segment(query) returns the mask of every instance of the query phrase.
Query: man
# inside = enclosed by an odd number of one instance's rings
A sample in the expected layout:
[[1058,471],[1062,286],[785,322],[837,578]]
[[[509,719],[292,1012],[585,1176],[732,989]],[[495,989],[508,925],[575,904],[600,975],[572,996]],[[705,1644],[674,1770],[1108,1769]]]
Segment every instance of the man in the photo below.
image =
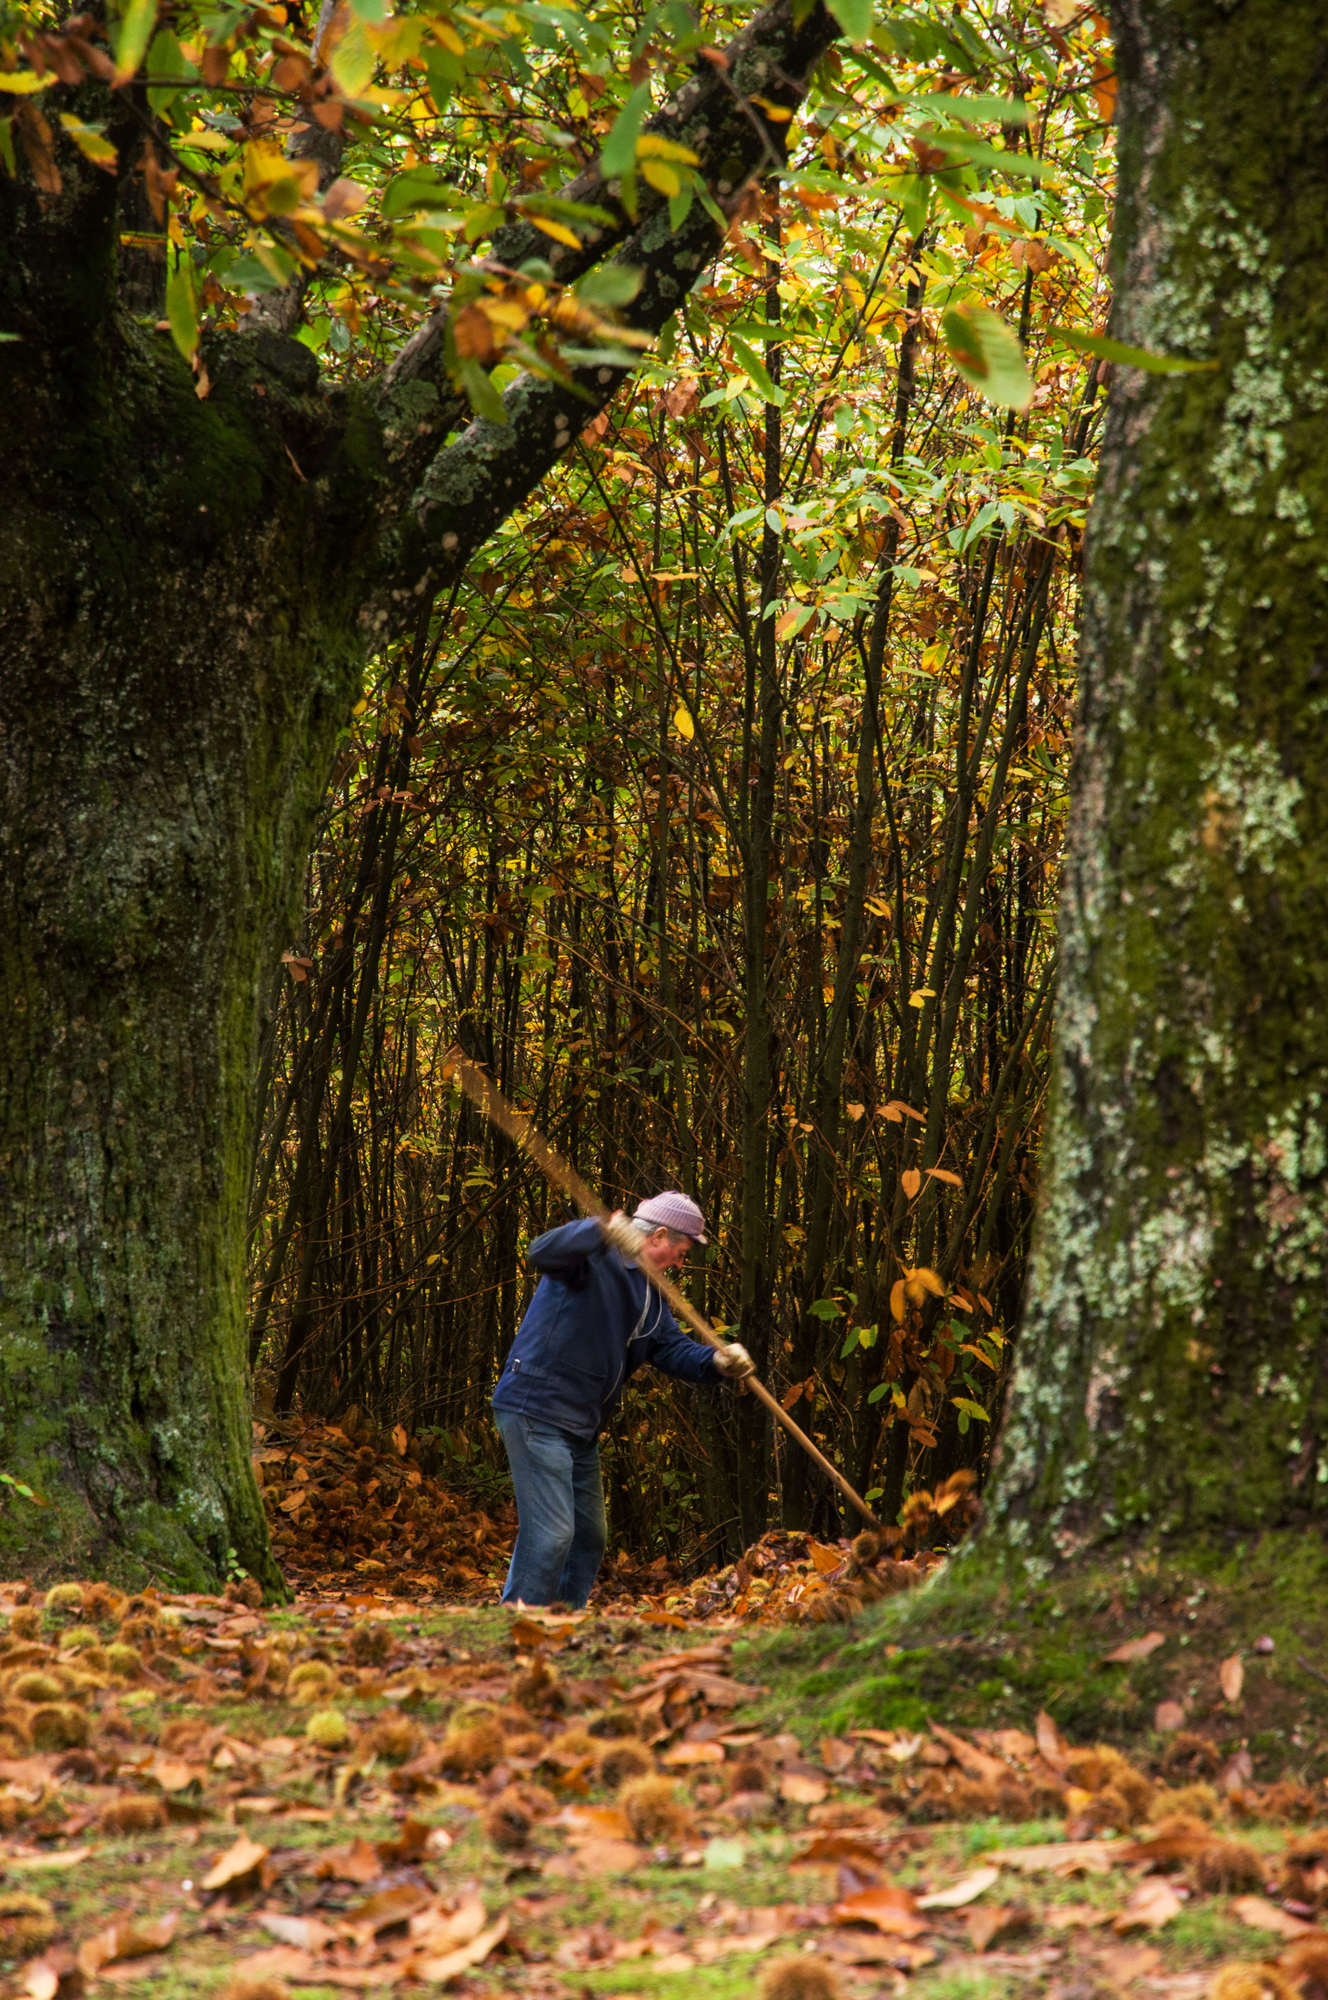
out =
[[493,1396],[496,1422],[508,1456],[518,1508],[518,1535],[503,1593],[503,1603],[586,1605],[607,1541],[597,1437],[628,1376],[647,1364],[694,1384],[739,1379],[754,1371],[750,1356],[737,1342],[714,1351],[685,1336],[642,1270],[613,1246],[611,1233],[633,1230],[639,1254],[660,1273],[681,1266],[693,1245],[706,1243],[702,1211],[687,1195],[672,1189],[641,1203],[630,1223],[620,1210],[606,1227],[592,1218],[549,1231],[530,1245],[528,1264],[542,1275]]

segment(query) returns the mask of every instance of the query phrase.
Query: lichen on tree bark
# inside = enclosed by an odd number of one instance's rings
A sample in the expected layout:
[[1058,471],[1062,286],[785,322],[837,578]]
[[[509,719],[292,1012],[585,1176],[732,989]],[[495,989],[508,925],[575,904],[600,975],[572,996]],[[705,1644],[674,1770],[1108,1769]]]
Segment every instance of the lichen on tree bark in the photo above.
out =
[[1151,350],[1218,363],[1214,370],[1172,377],[1117,370],[1089,533],[1073,812],[1064,883],[1055,1101],[1043,1155],[1042,1200],[1019,1355],[983,1545],[1010,1548],[1036,1569],[1122,1534],[1196,1536],[1302,1519],[1323,1505],[1328,1477],[1328,1155],[1325,1151],[1328,802],[1320,777],[1328,702],[1328,384],[1323,371],[1328,169],[1319,135],[1328,103],[1322,21],[1307,8],[1121,0],[1114,17],[1120,80],[1120,202],[1114,235],[1115,335]]

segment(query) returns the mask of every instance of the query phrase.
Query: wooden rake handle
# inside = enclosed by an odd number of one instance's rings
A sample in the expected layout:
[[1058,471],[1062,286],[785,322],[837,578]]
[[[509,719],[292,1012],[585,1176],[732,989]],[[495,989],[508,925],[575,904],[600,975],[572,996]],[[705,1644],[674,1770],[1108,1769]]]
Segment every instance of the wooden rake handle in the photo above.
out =
[[[573,1167],[552,1149],[530,1120],[515,1110],[488,1075],[467,1059],[458,1047],[453,1047],[445,1059],[444,1076],[455,1077],[470,1100],[538,1166],[550,1181],[567,1193],[586,1214],[595,1218],[619,1252],[638,1267],[676,1313],[710,1348],[722,1349],[726,1344],[667,1275],[656,1269],[642,1255],[636,1230],[613,1223],[611,1215]],[[882,1524],[845,1478],[798,1425],[754,1374],[743,1378],[745,1385],[800,1445],[871,1526],[880,1530]]]

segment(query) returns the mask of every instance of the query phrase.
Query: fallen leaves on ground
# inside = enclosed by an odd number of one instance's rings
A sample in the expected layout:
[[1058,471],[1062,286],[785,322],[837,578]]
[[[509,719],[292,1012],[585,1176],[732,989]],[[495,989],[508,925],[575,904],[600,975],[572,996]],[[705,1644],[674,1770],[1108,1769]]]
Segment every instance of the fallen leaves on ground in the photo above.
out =
[[1188,1905],[1205,1906],[1306,1957],[1284,1976],[1299,1985],[1328,1966],[1317,1918],[1328,1906],[1328,1832],[1301,1830],[1265,1863],[1284,1900],[1223,1892],[1265,1864],[1247,1841],[1252,1818],[1304,1817],[1319,1801],[1302,1786],[1255,1788],[1249,1755],[1209,1767],[1231,1785],[1167,1784],[1107,1745],[1074,1745],[1045,1712],[1021,1728],[952,1730],[937,1716],[920,1729],[757,1726],[764,1687],[744,1662],[736,1620],[688,1633],[652,1599],[629,1616],[451,1610],[342,1585],[269,1615],[235,1589],[223,1597],[60,1585],[44,1601],[19,1586],[0,1590],[11,1616],[0,1642],[0,1938],[15,1973],[14,2000],[76,2000],[82,1984],[136,1983],[169,1966],[174,1981],[205,1986],[215,1974],[372,1994],[494,1980],[532,2000],[554,2000],[562,1980],[641,1960],[654,1977],[765,1960],[838,1968],[848,2000],[973,1960],[1010,1979],[1117,1985],[1160,1975]]

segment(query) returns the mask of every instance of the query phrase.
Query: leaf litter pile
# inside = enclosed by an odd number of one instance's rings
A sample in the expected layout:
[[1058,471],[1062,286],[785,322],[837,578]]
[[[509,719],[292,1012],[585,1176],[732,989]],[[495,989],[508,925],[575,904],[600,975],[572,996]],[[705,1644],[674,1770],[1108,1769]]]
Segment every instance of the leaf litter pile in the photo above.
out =
[[406,1600],[300,1598],[291,1611],[260,1612],[234,1586],[224,1599],[70,1585],[0,1588],[0,1975],[12,2000],[69,2000],[118,1987],[242,2000],[392,1988],[540,1996],[762,1994],[764,2000],[845,2000],[912,1989],[919,2000],[1030,1993],[1074,2000],[1120,1992],[1236,2000],[1324,2000],[1328,1969],[1328,1801],[1296,1783],[1253,1787],[1247,1757],[1214,1770],[1208,1739],[1178,1730],[1155,1773],[1106,1746],[1070,1746],[1046,1714],[1025,1731],[860,1730],[829,1737],[796,1712],[759,1728],[743,1716],[763,1694],[733,1659],[742,1628],[717,1621],[682,1645],[669,1613],[638,1607],[633,1617],[422,1610]]
[[[336,1592],[348,1583],[404,1593],[444,1594],[453,1602],[494,1602],[506,1572],[516,1531],[515,1509],[506,1501],[484,1505],[448,1487],[429,1468],[428,1449],[399,1426],[387,1438],[353,1409],[338,1424],[255,1422],[253,1458],[282,1570],[296,1587]],[[978,1516],[974,1474],[962,1470],[931,1492],[920,1489],[909,1496],[899,1526],[833,1543],[777,1531],[763,1537],[737,1562],[683,1584],[675,1561],[636,1564],[624,1553],[606,1563],[591,1604],[599,1610],[623,1601],[668,1614],[678,1623],[721,1615],[754,1624],[842,1622],[866,1605],[919,1583]]]

